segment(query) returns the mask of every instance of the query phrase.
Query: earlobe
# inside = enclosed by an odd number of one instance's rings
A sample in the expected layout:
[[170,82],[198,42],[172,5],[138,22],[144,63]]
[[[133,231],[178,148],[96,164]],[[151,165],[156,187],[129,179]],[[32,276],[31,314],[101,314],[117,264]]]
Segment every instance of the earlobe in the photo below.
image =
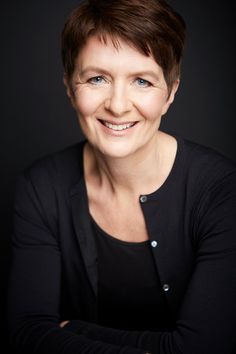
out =
[[168,99],[169,104],[173,103],[175,96],[176,93],[178,89],[180,82],[180,81],[178,78],[174,83],[172,87],[170,95]]
[[63,78],[63,82],[65,86],[66,90],[66,93],[70,100],[73,107],[74,108],[75,108],[74,95],[71,85],[71,83],[70,83],[68,78],[66,74],[64,72]]
[[172,87],[171,91],[167,99],[165,106],[163,108],[162,116],[166,114],[170,106],[173,102],[175,97],[175,95],[178,89],[180,81],[178,78],[174,83]]
[[64,73],[63,78],[63,82],[66,88],[66,92],[68,97],[71,98],[71,86],[68,79],[67,75]]

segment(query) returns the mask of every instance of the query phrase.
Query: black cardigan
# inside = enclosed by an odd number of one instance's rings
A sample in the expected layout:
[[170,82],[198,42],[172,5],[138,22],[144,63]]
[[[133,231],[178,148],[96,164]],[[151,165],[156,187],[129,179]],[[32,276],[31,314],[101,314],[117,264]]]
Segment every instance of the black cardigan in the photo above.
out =
[[[83,142],[47,157],[41,159],[25,170],[19,178],[15,200],[14,229],[12,237],[12,263],[9,282],[9,294],[8,311],[10,343],[17,353],[53,354],[118,353],[136,354],[150,352],[157,354],[231,354],[236,336],[236,164],[210,149],[177,137],[178,145],[177,155],[171,172],[163,185],[155,192],[146,196],[141,195],[139,201],[143,211],[157,269],[175,326],[172,332],[130,332],[103,328],[97,325],[97,305],[96,301],[97,277],[96,248],[88,208],[86,189],[83,174]],[[72,320],[70,324],[61,329],[58,324],[61,320]]]

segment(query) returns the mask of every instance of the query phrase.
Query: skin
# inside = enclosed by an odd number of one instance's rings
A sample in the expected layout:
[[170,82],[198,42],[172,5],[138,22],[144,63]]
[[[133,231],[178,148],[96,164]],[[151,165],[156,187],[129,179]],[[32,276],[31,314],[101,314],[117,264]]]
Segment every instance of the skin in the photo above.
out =
[[[75,63],[75,68],[71,81],[64,77],[67,93],[76,112],[80,126],[88,142],[85,146],[84,153],[84,171],[89,203],[89,209],[92,216],[100,226],[109,234],[116,235],[124,241],[139,242],[148,238],[145,222],[138,200],[140,194],[148,194],[158,189],[165,181],[174,163],[177,147],[176,139],[158,130],[162,119],[174,99],[179,83],[179,79],[174,83],[170,95],[165,81],[162,69],[156,62],[152,56],[145,56],[123,40],[119,40],[119,47],[115,48],[110,39],[105,43],[99,40],[97,35],[89,38],[86,44],[80,52]],[[69,321],[64,321],[59,325],[63,327]],[[109,204],[103,201],[109,199]]]
[[[124,158],[128,156],[133,156],[141,152],[150,153],[156,144],[157,134],[162,117],[167,111],[174,98],[179,82],[174,83],[169,99],[167,87],[161,68],[151,56],[145,56],[121,40],[118,51],[109,39],[105,45],[95,36],[88,39],[87,43],[80,53],[76,61],[74,74],[70,83],[65,79],[68,94],[77,114],[82,131],[97,154],[103,155],[102,159],[109,157],[114,158]],[[114,125],[135,124],[131,128],[120,131],[104,127],[104,122],[108,122]]]

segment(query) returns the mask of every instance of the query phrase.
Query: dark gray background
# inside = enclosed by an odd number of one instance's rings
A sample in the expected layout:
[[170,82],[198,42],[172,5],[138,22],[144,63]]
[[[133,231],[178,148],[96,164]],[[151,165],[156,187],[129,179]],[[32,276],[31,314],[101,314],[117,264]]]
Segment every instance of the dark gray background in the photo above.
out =
[[[2,0],[1,5],[0,23],[1,43],[1,121],[0,132],[1,184],[0,212],[1,218],[0,233],[1,307],[1,332],[3,339],[2,344],[6,341],[5,316],[7,276],[9,268],[11,222],[15,181],[19,172],[37,158],[65,147],[82,139],[75,115],[66,96],[62,81],[63,70],[60,57],[60,33],[67,15],[78,3],[78,1],[68,0],[64,1],[48,0],[33,1],[29,0],[19,1],[10,1]],[[171,133],[175,133],[218,150],[228,157],[236,161],[235,85],[235,1],[225,1],[203,0],[199,1],[173,0],[169,1],[183,16],[187,24],[188,34],[182,73],[182,80],[175,102],[162,122],[162,128]]]

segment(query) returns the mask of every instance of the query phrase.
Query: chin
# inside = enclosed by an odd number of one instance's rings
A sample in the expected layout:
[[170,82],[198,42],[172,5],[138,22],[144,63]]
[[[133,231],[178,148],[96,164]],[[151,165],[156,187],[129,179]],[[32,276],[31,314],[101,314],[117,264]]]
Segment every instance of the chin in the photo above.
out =
[[135,151],[134,147],[129,146],[123,142],[119,142],[121,143],[117,143],[113,144],[111,143],[108,145],[104,146],[98,146],[94,147],[95,150],[99,152],[99,154],[105,157],[117,159],[124,158],[126,158],[130,156],[135,153]]

